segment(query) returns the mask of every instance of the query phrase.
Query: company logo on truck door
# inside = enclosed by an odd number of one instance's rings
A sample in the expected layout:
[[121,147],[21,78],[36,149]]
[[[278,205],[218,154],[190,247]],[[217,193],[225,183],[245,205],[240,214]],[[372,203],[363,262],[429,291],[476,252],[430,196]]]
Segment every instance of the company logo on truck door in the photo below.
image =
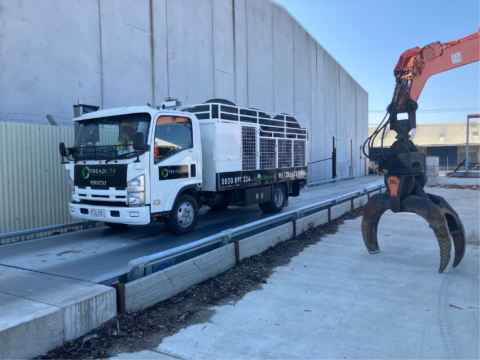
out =
[[189,174],[188,165],[178,165],[176,166],[169,166],[159,167],[159,181],[166,180],[185,178],[189,178]]

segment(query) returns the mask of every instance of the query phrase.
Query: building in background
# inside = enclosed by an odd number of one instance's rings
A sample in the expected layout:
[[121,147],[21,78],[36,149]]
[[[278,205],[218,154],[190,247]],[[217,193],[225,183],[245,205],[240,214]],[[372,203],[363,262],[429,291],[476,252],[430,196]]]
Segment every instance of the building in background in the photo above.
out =
[[[177,97],[184,105],[201,103],[214,98],[227,99],[239,106],[256,108],[267,112],[284,113],[309,119],[309,161],[317,161],[331,157],[334,137],[336,140],[338,177],[361,176],[359,147],[368,136],[368,94],[283,6],[271,0],[143,0],[127,1],[105,0],[89,1],[33,0],[28,1],[2,0],[0,19],[2,30],[0,34],[0,120],[36,124],[49,124],[44,115],[51,114],[60,126],[72,125],[73,106],[81,98],[85,104],[98,105],[101,109],[160,103],[167,97]],[[309,182],[329,180],[332,176],[330,160],[311,164]]]
[[[424,124],[418,126],[410,132],[411,139],[418,148],[427,156],[439,156],[440,171],[453,171],[461,163],[466,159],[466,130],[467,126],[466,122],[452,122],[450,123]],[[480,125],[480,121],[470,121],[469,138],[469,164],[478,164],[480,157],[480,136],[479,138]],[[390,147],[395,140],[396,133],[387,128],[383,142],[385,148]],[[374,144],[374,152],[378,153],[380,148],[381,138],[379,135]],[[369,136],[375,131],[376,127],[369,127]]]

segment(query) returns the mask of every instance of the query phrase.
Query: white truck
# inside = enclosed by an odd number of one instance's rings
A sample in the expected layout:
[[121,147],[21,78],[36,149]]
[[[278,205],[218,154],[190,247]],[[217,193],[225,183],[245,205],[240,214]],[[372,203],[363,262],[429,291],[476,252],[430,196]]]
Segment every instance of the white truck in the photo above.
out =
[[288,203],[288,196],[298,196],[307,179],[307,123],[305,119],[284,114],[265,113],[259,110],[239,107],[224,99],[213,99],[203,104],[183,106],[177,101],[169,101],[158,106],[129,107],[97,111],[75,118],[76,132],[74,147],[67,148],[60,142],[62,161],[69,172],[71,197],[69,207],[71,217],[78,219],[100,221],[113,228],[120,228],[129,225],[143,225],[163,218],[168,230],[177,235],[188,233],[196,227],[200,207],[207,206],[216,210],[225,209],[229,206],[247,206],[256,204],[265,212],[275,213],[281,211]]

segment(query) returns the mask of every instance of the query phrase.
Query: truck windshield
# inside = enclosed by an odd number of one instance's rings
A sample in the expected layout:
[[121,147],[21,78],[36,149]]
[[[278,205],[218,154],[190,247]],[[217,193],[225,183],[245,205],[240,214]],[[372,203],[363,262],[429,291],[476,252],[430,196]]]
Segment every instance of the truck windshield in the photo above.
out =
[[109,160],[117,158],[128,158],[137,156],[138,151],[133,151],[133,134],[136,132],[143,132],[145,141],[147,141],[151,117],[149,113],[136,113],[134,114],[120,115],[108,117],[104,117],[80,121],[80,126],[75,141],[73,152],[74,158],[78,160]]

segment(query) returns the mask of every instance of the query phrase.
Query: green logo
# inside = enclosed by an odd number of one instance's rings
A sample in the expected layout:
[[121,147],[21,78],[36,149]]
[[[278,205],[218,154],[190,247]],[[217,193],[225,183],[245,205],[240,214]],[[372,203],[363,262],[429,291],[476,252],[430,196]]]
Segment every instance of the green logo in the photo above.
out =
[[166,178],[167,176],[168,178],[168,170],[167,168],[163,168],[161,172],[162,177]]
[[85,166],[82,170],[82,176],[85,178],[83,179],[88,179],[90,175],[90,171],[88,166]]
[[256,178],[254,175],[254,179],[255,181],[270,180],[275,179],[275,175],[274,174],[272,175],[264,175],[258,174]]

